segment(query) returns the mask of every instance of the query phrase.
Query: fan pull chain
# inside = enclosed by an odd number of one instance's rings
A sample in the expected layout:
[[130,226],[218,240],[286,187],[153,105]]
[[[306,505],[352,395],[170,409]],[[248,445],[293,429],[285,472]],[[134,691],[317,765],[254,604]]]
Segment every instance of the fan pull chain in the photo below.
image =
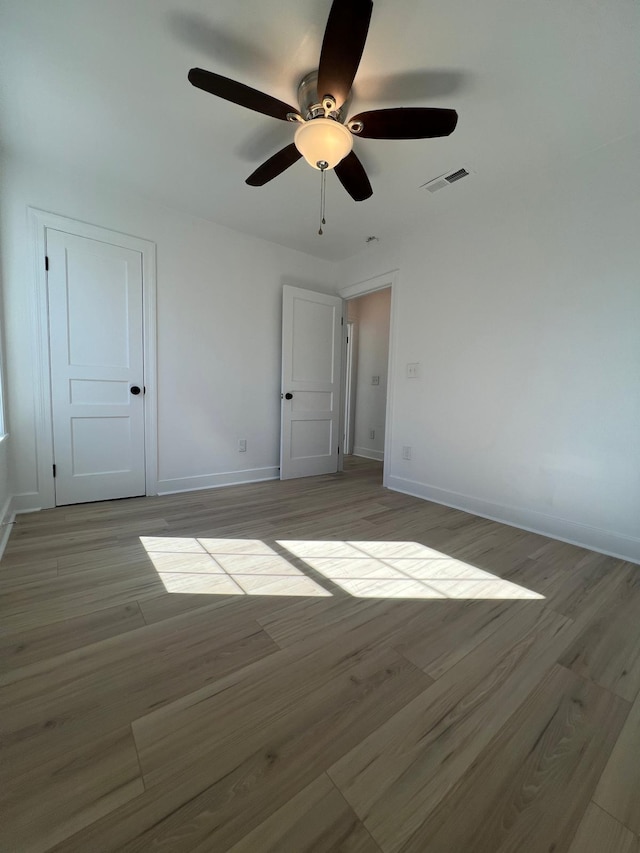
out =
[[318,234],[323,235],[323,230],[322,226],[326,224],[325,215],[326,189],[326,165],[323,169],[321,165],[321,199],[320,212],[321,222]]

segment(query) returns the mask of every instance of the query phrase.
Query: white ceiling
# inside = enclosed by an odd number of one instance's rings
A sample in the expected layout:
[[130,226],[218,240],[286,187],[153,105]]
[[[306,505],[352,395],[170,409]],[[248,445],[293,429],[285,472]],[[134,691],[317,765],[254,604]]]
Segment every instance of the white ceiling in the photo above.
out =
[[[7,0],[0,0],[1,142],[6,149],[116,183],[159,202],[272,241],[322,257],[340,260],[362,250],[368,234],[385,241],[476,196],[488,197],[494,189],[577,157],[638,130],[640,98],[640,33],[638,0],[435,0],[375,0],[369,38],[355,83],[352,113],[383,106],[447,106],[459,111],[459,127],[446,139],[401,142],[355,140],[355,150],[368,171],[374,191],[372,199],[356,204],[329,174],[325,235],[317,236],[320,176],[302,161],[263,188],[247,187],[244,179],[263,161],[292,140],[294,127],[215,98],[187,84],[187,71],[195,65],[236,79],[295,105],[297,85],[303,75],[316,67],[331,0]],[[434,196],[417,188],[424,182],[462,165],[475,171],[472,177]]]

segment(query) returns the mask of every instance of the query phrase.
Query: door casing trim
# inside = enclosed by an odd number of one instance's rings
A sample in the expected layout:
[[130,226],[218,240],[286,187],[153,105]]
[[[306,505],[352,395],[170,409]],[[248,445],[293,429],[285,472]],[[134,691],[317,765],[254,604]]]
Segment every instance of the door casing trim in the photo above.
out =
[[[396,358],[395,354],[397,338],[396,331],[398,295],[398,270],[394,269],[388,272],[348,286],[339,290],[338,295],[346,300],[364,295],[387,288],[391,288],[391,294],[387,383],[387,392],[385,422],[385,437],[383,479],[383,486],[388,487],[389,472],[391,467],[392,453],[392,420],[394,387],[395,381],[394,366]],[[345,424],[341,423],[342,434]]]
[[27,212],[30,242],[34,267],[33,339],[34,343],[33,377],[37,491],[17,497],[21,509],[51,508],[55,506],[55,487],[53,475],[53,426],[50,369],[48,291],[47,274],[45,268],[46,232],[48,228],[141,252],[143,283],[143,324],[144,384],[146,391],[144,399],[145,446],[145,495],[157,495],[158,467],[157,413],[157,317],[156,244],[150,241],[28,206]]

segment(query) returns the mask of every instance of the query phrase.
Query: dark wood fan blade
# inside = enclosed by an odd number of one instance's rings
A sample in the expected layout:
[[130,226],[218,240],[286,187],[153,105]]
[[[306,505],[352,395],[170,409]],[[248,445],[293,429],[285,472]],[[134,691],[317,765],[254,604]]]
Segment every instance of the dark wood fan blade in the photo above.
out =
[[373,191],[367,175],[360,161],[352,150],[335,168],[336,174],[343,186],[355,201],[361,201],[367,199],[372,195]]
[[457,111],[451,109],[433,108],[421,108],[402,108],[382,109],[360,113],[349,120],[349,123],[356,122],[362,122],[364,129],[356,135],[362,138],[385,139],[419,139],[446,136],[452,133],[456,126],[458,119]]
[[276,177],[300,159],[302,156],[293,142],[291,144],[282,149],[270,158],[253,172],[251,176],[246,179],[246,183],[251,186],[262,186]]
[[287,113],[297,113],[298,110],[275,98],[238,82],[214,73],[198,68],[194,68],[189,71],[188,78],[192,85],[209,93],[257,112],[283,120],[287,120]]
[[319,64],[317,90],[320,98],[330,94],[335,100],[339,108],[348,97],[364,49],[373,7],[373,0],[334,0],[326,26]]

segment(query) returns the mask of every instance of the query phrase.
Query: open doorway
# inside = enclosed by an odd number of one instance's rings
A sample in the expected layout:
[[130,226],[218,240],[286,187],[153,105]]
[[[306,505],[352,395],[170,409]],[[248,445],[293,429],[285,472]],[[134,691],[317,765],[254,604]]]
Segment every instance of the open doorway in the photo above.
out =
[[391,304],[391,286],[369,292],[346,300],[346,311],[347,337],[344,394],[344,429],[343,444],[346,461],[356,462],[350,456],[384,463],[386,430]]

